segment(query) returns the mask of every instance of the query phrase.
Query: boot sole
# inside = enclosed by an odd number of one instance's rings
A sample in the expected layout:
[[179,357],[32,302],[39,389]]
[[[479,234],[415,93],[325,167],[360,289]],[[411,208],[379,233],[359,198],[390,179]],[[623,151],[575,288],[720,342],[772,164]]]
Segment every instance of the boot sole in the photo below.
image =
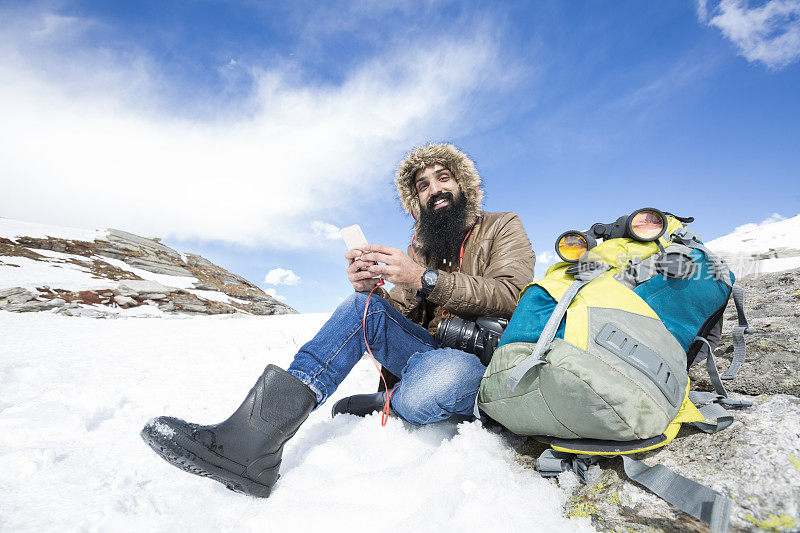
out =
[[[174,438],[168,437],[148,425],[141,430],[140,435],[146,444],[157,454],[170,464],[186,472],[203,477],[209,478],[223,484],[228,489],[238,493],[260,498],[266,498],[270,496],[272,487],[261,484],[214,465],[196,454],[180,445]],[[176,431],[176,436],[181,434]],[[275,467],[279,467],[280,461]]]
[[[348,414],[360,417],[365,417],[373,413],[382,411],[386,400],[382,399],[376,403],[373,398],[376,395],[368,394],[347,397],[340,400],[334,404],[331,410],[331,418],[344,414]],[[358,397],[364,397],[363,399]]]

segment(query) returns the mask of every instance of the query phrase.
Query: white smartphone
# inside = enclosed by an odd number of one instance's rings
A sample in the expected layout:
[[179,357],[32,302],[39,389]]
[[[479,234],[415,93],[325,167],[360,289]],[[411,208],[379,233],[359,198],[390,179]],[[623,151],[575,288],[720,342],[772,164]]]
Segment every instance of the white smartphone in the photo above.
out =
[[344,240],[348,250],[356,249],[361,250],[367,243],[367,241],[360,226],[358,224],[346,227],[340,230],[340,234]]
[[[368,243],[359,225],[354,225],[341,229],[340,233],[345,242],[348,249],[349,250],[355,249],[363,251],[363,247]],[[375,279],[380,278],[380,275],[374,276]]]

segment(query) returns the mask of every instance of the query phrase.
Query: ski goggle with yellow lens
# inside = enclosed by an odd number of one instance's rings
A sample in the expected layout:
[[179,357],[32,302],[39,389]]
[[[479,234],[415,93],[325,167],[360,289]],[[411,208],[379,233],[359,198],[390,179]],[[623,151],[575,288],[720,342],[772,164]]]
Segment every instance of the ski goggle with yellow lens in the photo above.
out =
[[596,223],[592,225],[589,231],[570,230],[561,234],[556,241],[555,249],[559,257],[564,261],[573,263],[578,261],[582,255],[592,248],[597,245],[597,239],[605,240],[625,237],[644,242],[656,241],[665,233],[667,225],[666,214],[655,208],[641,208],[628,215],[620,217],[614,222],[608,223]]

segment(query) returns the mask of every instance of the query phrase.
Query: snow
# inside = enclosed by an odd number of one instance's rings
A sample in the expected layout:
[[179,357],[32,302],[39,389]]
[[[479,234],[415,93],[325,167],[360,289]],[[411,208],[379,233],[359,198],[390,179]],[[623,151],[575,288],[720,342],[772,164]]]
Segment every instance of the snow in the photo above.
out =
[[22,221],[0,217],[0,238],[6,238],[14,240],[18,237],[25,236],[36,238],[56,238],[90,242],[105,238],[107,234],[107,230],[90,230],[48,225]]
[[159,309],[155,303],[151,301],[147,301],[153,303],[150,304],[127,308],[116,307],[110,308],[105,307],[104,310],[110,312],[114,312],[122,316],[146,318],[149,317],[156,317],[161,318],[167,316],[167,313]]
[[796,268],[800,268],[800,256],[796,256],[792,257],[776,258],[763,259],[759,261],[756,269],[758,273],[762,274],[775,272],[779,272]]
[[330,405],[342,396],[373,390],[379,378],[371,361],[362,359],[332,399],[314,412],[286,447],[280,479],[270,499],[259,500],[232,493],[218,483],[184,473],[163,461],[141,441],[138,432],[151,417],[166,414],[201,423],[220,422],[237,407],[268,362],[286,368],[298,347],[313,335],[328,315],[238,316],[102,320],[60,316],[47,313],[16,314],[0,311],[0,461],[0,529],[7,531],[77,530],[98,531],[220,531],[374,530],[451,531],[592,531],[587,518],[567,519],[560,514],[567,493],[553,482],[516,463],[507,437],[483,429],[476,421],[458,424],[447,422],[416,428],[393,418],[382,428],[379,416],[330,418]]
[[[46,285],[55,288],[73,291],[109,289],[116,288],[118,282],[94,277],[88,266],[93,261],[101,261],[136,275],[145,280],[157,281],[163,285],[183,289],[192,288],[199,280],[195,277],[158,274],[130,266],[123,261],[96,255],[89,257],[35,248],[34,252],[48,259],[39,261],[17,256],[0,256],[0,288],[20,286],[31,290]],[[46,225],[0,218],[0,237],[12,239],[22,236],[41,238],[49,237],[91,242],[97,239],[103,239],[107,234],[107,230],[86,230]],[[204,294],[205,298],[224,301],[219,294],[209,297]],[[86,268],[71,261],[87,264]]]
[[758,224],[750,223],[737,227],[731,234],[715,239],[706,243],[709,248],[717,252],[756,254],[760,254],[768,252],[772,249],[788,248],[793,249],[800,249],[800,214],[790,218],[785,219],[776,214]]
[[[123,261],[96,255],[89,258],[78,255],[56,252],[48,250],[36,249],[37,254],[56,260],[49,262],[37,262],[18,257],[0,257],[0,261],[9,264],[18,264],[21,268],[0,268],[0,287],[22,286],[29,288],[46,285],[67,290],[82,290],[114,288],[117,284],[92,278],[86,269],[68,262],[72,260],[89,263],[93,260],[102,261],[147,280],[157,281],[163,285],[183,289],[192,288],[199,280],[195,277],[158,274],[130,266]],[[0,238],[15,239],[22,236],[44,238],[48,237],[90,242],[107,237],[107,230],[87,230],[40,224],[9,219],[0,217]],[[184,262],[186,255],[182,254]]]
[[[18,287],[24,287],[31,290],[46,285],[51,287],[73,291],[111,289],[117,287],[117,282],[105,279],[95,278],[88,268],[66,262],[41,261],[18,256],[0,256],[0,288]],[[52,252],[49,254],[54,260],[56,252]],[[73,256],[85,261],[86,258],[79,256]],[[58,254],[67,256],[69,254]]]
[[159,419],[154,417],[146,424],[151,427],[159,434],[165,437],[172,437],[176,434],[173,428],[167,425],[157,421]]
[[[120,260],[98,256],[89,257],[46,250],[36,249],[34,252],[47,258],[46,260],[35,260],[18,256],[0,256],[0,282],[0,288],[20,286],[30,289],[47,285],[51,287],[73,291],[109,289],[114,289],[119,284],[115,281],[94,277],[88,266],[93,260],[101,261],[136,275],[143,279],[157,282],[165,286],[184,289],[192,287],[199,280],[195,277],[158,274],[132,267]],[[223,294],[213,291],[191,291],[204,298],[228,303],[230,299]],[[69,262],[73,260],[87,264],[87,267]],[[9,265],[18,265],[18,268]]]
[[[730,234],[707,242],[706,246],[715,253],[723,257],[738,278],[792,269],[800,267],[800,214],[790,218],[785,218],[775,214],[758,224],[750,223],[738,227]],[[782,257],[758,257],[782,250],[790,256]]]
[[235,301],[239,303],[250,303],[245,300],[237,299],[229,296],[219,291],[194,289],[185,289],[190,293],[195,295],[203,299],[211,301],[215,301],[228,304],[232,301]]
[[174,288],[185,289],[193,287],[195,283],[199,281],[196,277],[188,276],[181,276],[161,274],[154,273],[143,269],[133,267],[121,260],[104,257],[97,257],[101,260],[124,271],[130,272],[138,276],[144,280],[155,281],[165,286]]

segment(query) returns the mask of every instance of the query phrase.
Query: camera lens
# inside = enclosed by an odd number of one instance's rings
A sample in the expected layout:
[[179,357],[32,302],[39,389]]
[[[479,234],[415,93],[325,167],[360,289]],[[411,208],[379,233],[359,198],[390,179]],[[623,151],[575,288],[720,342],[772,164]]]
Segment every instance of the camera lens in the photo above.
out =
[[479,332],[475,323],[469,322],[456,317],[451,317],[441,321],[437,327],[437,331],[434,337],[440,346],[453,348],[474,354],[475,346]]

